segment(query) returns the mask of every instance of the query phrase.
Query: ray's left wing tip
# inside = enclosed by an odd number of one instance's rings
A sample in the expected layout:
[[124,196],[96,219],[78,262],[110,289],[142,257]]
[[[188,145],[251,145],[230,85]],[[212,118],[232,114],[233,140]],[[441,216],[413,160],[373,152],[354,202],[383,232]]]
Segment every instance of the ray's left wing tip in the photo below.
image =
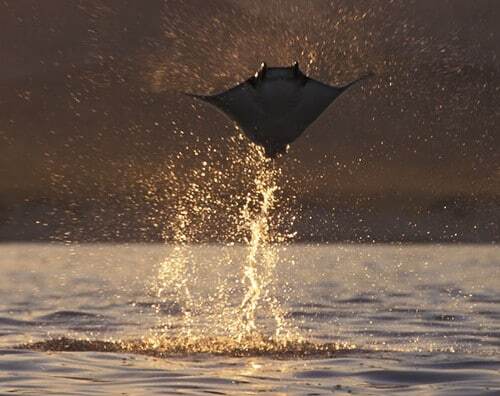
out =
[[185,96],[197,99],[202,99],[202,100],[207,96],[195,94],[186,92],[181,92],[179,93]]
[[182,92],[182,95],[204,102],[210,103],[214,102],[214,96],[208,95],[200,95],[186,92]]

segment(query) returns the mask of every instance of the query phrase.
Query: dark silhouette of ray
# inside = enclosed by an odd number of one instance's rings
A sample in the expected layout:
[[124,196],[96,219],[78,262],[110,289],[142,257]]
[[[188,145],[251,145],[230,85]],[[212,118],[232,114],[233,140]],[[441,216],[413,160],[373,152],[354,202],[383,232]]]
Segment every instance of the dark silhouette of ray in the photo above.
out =
[[268,67],[263,63],[255,75],[234,87],[222,93],[207,96],[188,94],[188,95],[209,103],[217,108],[238,124],[249,139],[264,148],[266,156],[273,158],[286,152],[288,145],[297,139],[312,122],[318,118],[321,114],[341,93],[354,84],[372,75],[368,74],[344,86],[338,87],[330,86],[310,78],[302,73],[297,62],[289,67]]

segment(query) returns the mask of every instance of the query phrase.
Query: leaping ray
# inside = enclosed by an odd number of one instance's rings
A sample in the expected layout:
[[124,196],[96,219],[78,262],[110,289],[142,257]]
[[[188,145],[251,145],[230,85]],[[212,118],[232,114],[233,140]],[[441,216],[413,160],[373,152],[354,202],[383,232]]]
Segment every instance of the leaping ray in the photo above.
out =
[[253,142],[263,147],[267,157],[273,158],[286,152],[287,146],[298,138],[311,123],[346,89],[372,75],[369,74],[340,87],[331,86],[307,77],[299,68],[298,62],[294,62],[291,67],[269,67],[263,62],[259,70],[251,78],[224,92],[209,96],[189,94],[188,95],[209,103],[220,110],[239,125],[247,137]]

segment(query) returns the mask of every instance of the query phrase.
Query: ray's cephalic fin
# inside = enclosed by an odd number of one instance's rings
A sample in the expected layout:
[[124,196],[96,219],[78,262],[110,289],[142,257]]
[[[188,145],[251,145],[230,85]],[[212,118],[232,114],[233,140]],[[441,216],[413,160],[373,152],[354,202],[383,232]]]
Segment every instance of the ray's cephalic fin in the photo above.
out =
[[265,62],[261,62],[261,64],[259,70],[251,77],[247,80],[253,87],[256,87],[259,83],[263,81],[266,75],[267,71],[267,65]]

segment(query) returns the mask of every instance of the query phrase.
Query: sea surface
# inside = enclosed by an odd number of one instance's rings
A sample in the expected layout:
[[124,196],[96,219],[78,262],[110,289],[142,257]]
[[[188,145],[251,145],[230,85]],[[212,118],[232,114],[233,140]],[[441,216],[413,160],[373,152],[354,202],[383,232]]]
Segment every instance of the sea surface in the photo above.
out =
[[159,265],[167,266],[174,247],[160,244],[100,245],[0,244],[0,395],[120,395],[217,394],[248,395],[252,394],[343,395],[500,395],[500,247],[473,245],[292,245],[278,250],[279,259],[271,274],[272,281],[255,296],[272,303],[256,307],[252,317],[255,321],[254,338],[262,337],[253,349],[240,348],[237,344],[245,339],[226,333],[225,324],[235,323],[246,291],[241,271],[249,250],[245,246],[199,245],[187,247],[194,267],[179,275],[173,290],[158,292]]

